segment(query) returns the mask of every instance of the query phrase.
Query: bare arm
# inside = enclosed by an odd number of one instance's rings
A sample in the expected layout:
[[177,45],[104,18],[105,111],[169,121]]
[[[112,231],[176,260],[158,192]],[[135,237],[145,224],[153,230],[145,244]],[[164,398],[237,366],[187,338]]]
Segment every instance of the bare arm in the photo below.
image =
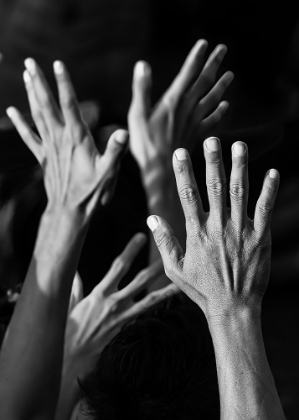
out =
[[36,63],[31,59],[26,62],[28,71],[24,73],[24,78],[32,114],[42,139],[33,132],[15,107],[8,110],[8,114],[24,141],[35,155],[43,169],[45,187],[48,199],[47,209],[42,217],[32,259],[19,300],[16,306],[0,355],[0,394],[1,418],[10,420],[31,419],[52,419],[56,408],[60,385],[65,325],[72,283],[91,215],[98,199],[110,193],[108,188],[117,173],[119,160],[122,155],[127,137],[127,133],[122,131],[112,137],[103,156],[99,155],[90,132],[82,120],[70,79],[62,63],[55,63],[54,67],[60,96],[61,112],[55,103],[42,73]]
[[254,220],[250,220],[247,215],[248,183],[248,157],[247,146],[241,142],[236,142],[232,148],[232,170],[230,180],[230,200],[231,208],[227,209],[226,196],[226,178],[222,159],[220,141],[215,138],[208,138],[203,145],[206,162],[206,179],[210,210],[208,214],[204,212],[194,176],[190,157],[185,149],[179,149],[174,153],[173,162],[178,190],[185,216],[187,237],[185,253],[183,251],[170,226],[159,217],[153,216],[148,219],[149,226],[153,232],[155,240],[161,254],[167,275],[175,283],[195,302],[201,307],[207,319],[215,348],[221,405],[221,419],[230,420],[260,419],[265,420],[285,420],[284,415],[265,353],[260,323],[261,303],[269,280],[271,247],[270,220],[279,182],[279,175],[275,169],[266,174],[261,194],[257,203]]

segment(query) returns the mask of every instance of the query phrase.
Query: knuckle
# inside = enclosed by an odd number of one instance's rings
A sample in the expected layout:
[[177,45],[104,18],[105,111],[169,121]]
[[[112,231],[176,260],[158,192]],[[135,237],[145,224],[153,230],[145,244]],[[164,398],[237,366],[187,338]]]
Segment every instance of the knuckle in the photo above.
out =
[[156,244],[158,248],[165,247],[168,249],[171,242],[171,238],[164,232],[158,232],[157,234],[156,232],[155,238]]
[[211,180],[207,182],[207,188],[210,195],[210,196],[215,197],[217,197],[223,195],[225,191],[226,187],[226,182],[224,179],[220,179],[218,180]]
[[232,199],[238,201],[240,201],[246,198],[248,193],[248,189],[246,184],[236,183],[230,185],[230,194]]
[[69,92],[61,96],[61,106],[68,109],[73,109],[75,107],[76,101],[74,97],[73,97]]
[[190,203],[194,203],[198,201],[197,193],[196,189],[192,186],[184,186],[179,189],[179,193],[182,200],[187,202]]
[[257,204],[257,205],[259,209],[262,214],[267,214],[272,211],[272,209],[273,207],[271,202],[267,200],[259,200]]

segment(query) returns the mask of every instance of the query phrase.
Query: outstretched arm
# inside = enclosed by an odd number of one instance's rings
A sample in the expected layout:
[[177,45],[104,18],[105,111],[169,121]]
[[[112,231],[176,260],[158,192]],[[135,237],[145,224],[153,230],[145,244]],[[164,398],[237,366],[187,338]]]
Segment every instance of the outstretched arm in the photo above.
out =
[[45,187],[48,199],[47,207],[42,217],[32,258],[22,291],[7,332],[0,356],[0,394],[1,418],[10,420],[31,419],[53,419],[60,385],[65,326],[72,283],[91,215],[98,199],[109,195],[109,188],[117,173],[119,161],[124,149],[128,134],[124,131],[117,132],[110,140],[104,155],[100,156],[89,131],[82,119],[71,83],[64,65],[60,62],[53,63],[60,97],[61,112],[55,102],[40,69],[32,59],[28,59],[25,63],[28,70],[24,74],[24,78],[32,114],[41,138],[32,131],[19,112],[14,108],[9,108],[7,112],[22,138],[37,158],[43,169]]
[[[133,97],[128,117],[130,136],[130,149],[137,162],[141,172],[141,176],[147,199],[149,214],[156,214],[168,220],[171,225],[175,225],[178,239],[183,243],[185,239],[185,227],[183,214],[177,194],[171,161],[174,150],[179,147],[186,147],[193,150],[197,142],[203,140],[205,135],[216,128],[228,108],[228,103],[222,100],[223,95],[233,79],[233,74],[229,72],[224,73],[217,81],[217,73],[228,49],[223,45],[218,45],[206,60],[206,52],[208,45],[205,40],[199,40],[191,50],[180,71],[170,86],[155,107],[151,110],[151,93],[152,79],[150,66],[144,62],[138,62],[134,68],[133,89]],[[158,255],[154,242],[152,240],[150,248],[150,262],[155,261]]]
[[[172,284],[156,292],[152,292],[136,303],[133,298],[149,284],[164,273],[163,266],[160,261],[141,271],[130,284],[118,291],[118,285],[122,277],[126,274],[137,254],[145,242],[145,235],[137,234],[131,240],[121,255],[116,258],[109,271],[103,279],[86,298],[77,303],[69,314],[66,329],[62,384],[55,420],[69,420],[73,409],[79,398],[79,388],[78,379],[82,380],[93,370],[104,348],[120,330],[124,323],[156,303],[179,290],[176,286]],[[78,284],[78,280],[76,279],[74,285]]]
[[204,151],[206,162],[206,178],[210,210],[209,214],[204,212],[194,176],[190,157],[185,149],[179,149],[174,153],[173,162],[178,190],[185,216],[187,237],[186,253],[184,253],[170,226],[161,217],[153,216],[147,219],[162,257],[166,273],[189,297],[201,307],[207,319],[215,350],[220,393],[221,419],[232,420],[260,419],[265,420],[284,420],[285,418],[265,353],[260,322],[262,298],[269,280],[271,247],[270,232],[270,219],[279,183],[278,171],[272,169],[266,175],[261,194],[257,203],[254,221],[250,220],[247,215],[248,181],[247,165],[248,159],[247,146],[241,142],[234,143],[232,150],[232,169],[230,181],[230,210],[226,206],[226,180],[219,139],[209,137],[204,144]]

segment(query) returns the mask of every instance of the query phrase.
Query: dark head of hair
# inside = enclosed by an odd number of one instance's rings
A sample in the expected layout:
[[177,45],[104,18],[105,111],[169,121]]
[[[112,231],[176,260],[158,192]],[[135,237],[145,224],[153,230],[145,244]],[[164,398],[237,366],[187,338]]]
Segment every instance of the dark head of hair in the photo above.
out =
[[161,302],[126,324],[102,352],[95,369],[85,380],[80,382],[83,398],[80,410],[91,419],[114,420],[128,419],[159,420],[220,419],[218,386],[214,352],[212,342],[204,315],[200,309],[184,295],[179,294]]

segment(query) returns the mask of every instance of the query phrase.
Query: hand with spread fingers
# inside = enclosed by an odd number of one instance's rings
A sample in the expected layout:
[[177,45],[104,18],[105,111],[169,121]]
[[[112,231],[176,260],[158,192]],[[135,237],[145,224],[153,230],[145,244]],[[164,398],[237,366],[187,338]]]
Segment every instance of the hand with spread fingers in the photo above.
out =
[[278,188],[279,178],[278,172],[272,169],[266,174],[261,193],[256,205],[254,220],[250,220],[247,215],[248,185],[248,155],[246,143],[237,142],[232,145],[232,168],[229,187],[231,208],[227,208],[226,178],[222,158],[220,142],[217,138],[209,138],[203,144],[206,163],[206,181],[210,208],[208,213],[204,212],[194,176],[190,156],[184,148],[176,150],[173,157],[173,164],[178,191],[186,222],[186,252],[184,253],[172,229],[165,220],[157,216],[148,217],[148,222],[161,255],[166,273],[171,280],[195,302],[200,306],[206,316],[214,344],[217,366],[221,407],[221,419],[284,419],[282,408],[268,364],[263,343],[260,318],[262,298],[266,290],[269,278],[271,249],[270,220]]
[[125,322],[171,294],[178,292],[179,288],[172,284],[156,292],[152,292],[137,302],[133,301],[135,296],[158,277],[164,275],[163,264],[160,260],[140,272],[131,283],[119,291],[118,286],[121,279],[128,271],[137,254],[145,243],[146,239],[144,234],[139,233],[132,238],[121,255],[115,259],[109,271],[103,279],[86,298],[82,299],[80,278],[76,277],[73,284],[73,292],[78,298],[73,299],[72,309],[69,314],[66,327],[63,376],[59,402],[56,414],[56,420],[68,419],[73,408],[78,398],[79,390],[77,378],[83,379],[92,371],[103,349],[119,331]]
[[16,108],[11,107],[7,109],[7,113],[23,140],[35,156],[43,169],[45,186],[48,198],[48,208],[60,207],[70,210],[80,207],[86,209],[87,216],[91,213],[100,196],[104,205],[113,194],[113,188],[118,171],[120,159],[125,151],[128,138],[126,130],[118,130],[111,136],[104,155],[100,156],[88,127],[82,119],[79,107],[69,75],[63,63],[59,61],[54,62],[54,71],[57,82],[61,111],[56,103],[40,68],[33,59],[26,59],[25,64],[24,80],[32,116],[41,137],[36,135]]
[[144,62],[138,62],[135,67],[133,82],[133,98],[128,117],[130,136],[130,149],[142,171],[150,170],[152,164],[157,164],[157,160],[169,167],[172,154],[177,147],[185,147],[192,151],[199,139],[203,140],[206,135],[215,128],[228,108],[228,103],[220,100],[233,79],[233,73],[229,71],[225,73],[217,81],[217,73],[227,51],[226,45],[218,45],[206,61],[205,56],[208,44],[205,40],[199,40],[189,54],[176,78],[160,100],[152,110],[150,96],[152,83],[150,66]]

